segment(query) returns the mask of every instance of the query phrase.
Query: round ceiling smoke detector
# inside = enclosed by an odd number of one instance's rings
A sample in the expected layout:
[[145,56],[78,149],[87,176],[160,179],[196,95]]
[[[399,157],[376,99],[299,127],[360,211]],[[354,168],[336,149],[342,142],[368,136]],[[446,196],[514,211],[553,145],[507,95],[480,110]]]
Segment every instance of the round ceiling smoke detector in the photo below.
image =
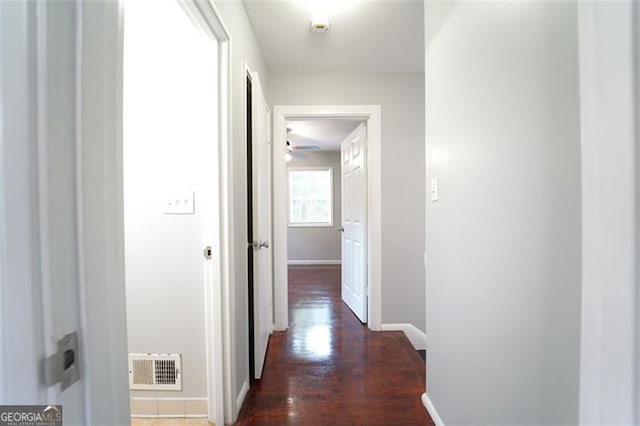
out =
[[329,21],[327,17],[323,17],[321,18],[315,18],[312,20],[311,27],[311,31],[315,33],[324,33],[328,31],[330,27]]

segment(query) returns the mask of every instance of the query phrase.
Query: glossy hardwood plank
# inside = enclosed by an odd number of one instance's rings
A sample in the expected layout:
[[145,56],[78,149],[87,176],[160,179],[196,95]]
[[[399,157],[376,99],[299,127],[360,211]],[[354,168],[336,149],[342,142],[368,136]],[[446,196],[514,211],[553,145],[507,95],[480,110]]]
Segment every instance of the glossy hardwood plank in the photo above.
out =
[[285,332],[276,332],[270,339],[262,380],[254,382],[239,416],[238,425],[433,425],[420,400],[425,388],[425,364],[402,332],[372,332],[362,325],[340,298],[340,267],[289,267],[289,329]]

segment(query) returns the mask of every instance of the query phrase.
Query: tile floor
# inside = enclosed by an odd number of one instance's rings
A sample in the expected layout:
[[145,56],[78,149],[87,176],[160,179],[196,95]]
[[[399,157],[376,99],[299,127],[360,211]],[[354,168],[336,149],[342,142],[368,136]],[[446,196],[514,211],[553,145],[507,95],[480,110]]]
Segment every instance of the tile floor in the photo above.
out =
[[206,419],[182,418],[131,418],[131,426],[207,426],[214,425],[213,423],[209,423]]

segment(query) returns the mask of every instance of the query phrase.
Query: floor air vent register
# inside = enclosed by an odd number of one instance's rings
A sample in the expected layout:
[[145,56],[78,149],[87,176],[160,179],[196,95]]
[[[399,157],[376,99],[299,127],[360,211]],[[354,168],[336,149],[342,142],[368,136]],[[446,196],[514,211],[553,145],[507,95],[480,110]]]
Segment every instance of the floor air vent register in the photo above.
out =
[[129,354],[129,385],[131,390],[182,390],[181,371],[181,355],[177,354]]

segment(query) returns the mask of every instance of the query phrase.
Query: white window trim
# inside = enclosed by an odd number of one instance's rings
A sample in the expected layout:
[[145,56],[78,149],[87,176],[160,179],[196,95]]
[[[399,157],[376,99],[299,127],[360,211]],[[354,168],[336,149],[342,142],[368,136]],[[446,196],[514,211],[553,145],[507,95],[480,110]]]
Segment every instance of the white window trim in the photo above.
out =
[[[334,227],[334,187],[333,189],[334,182],[333,177],[334,175],[333,166],[303,167],[291,166],[293,167],[287,167],[287,217],[288,227],[293,228],[330,228]],[[291,201],[290,197],[291,191],[291,173],[298,171],[329,171],[329,187],[330,191],[329,202],[329,222],[315,222],[295,223],[291,221],[291,207],[290,203]]]

